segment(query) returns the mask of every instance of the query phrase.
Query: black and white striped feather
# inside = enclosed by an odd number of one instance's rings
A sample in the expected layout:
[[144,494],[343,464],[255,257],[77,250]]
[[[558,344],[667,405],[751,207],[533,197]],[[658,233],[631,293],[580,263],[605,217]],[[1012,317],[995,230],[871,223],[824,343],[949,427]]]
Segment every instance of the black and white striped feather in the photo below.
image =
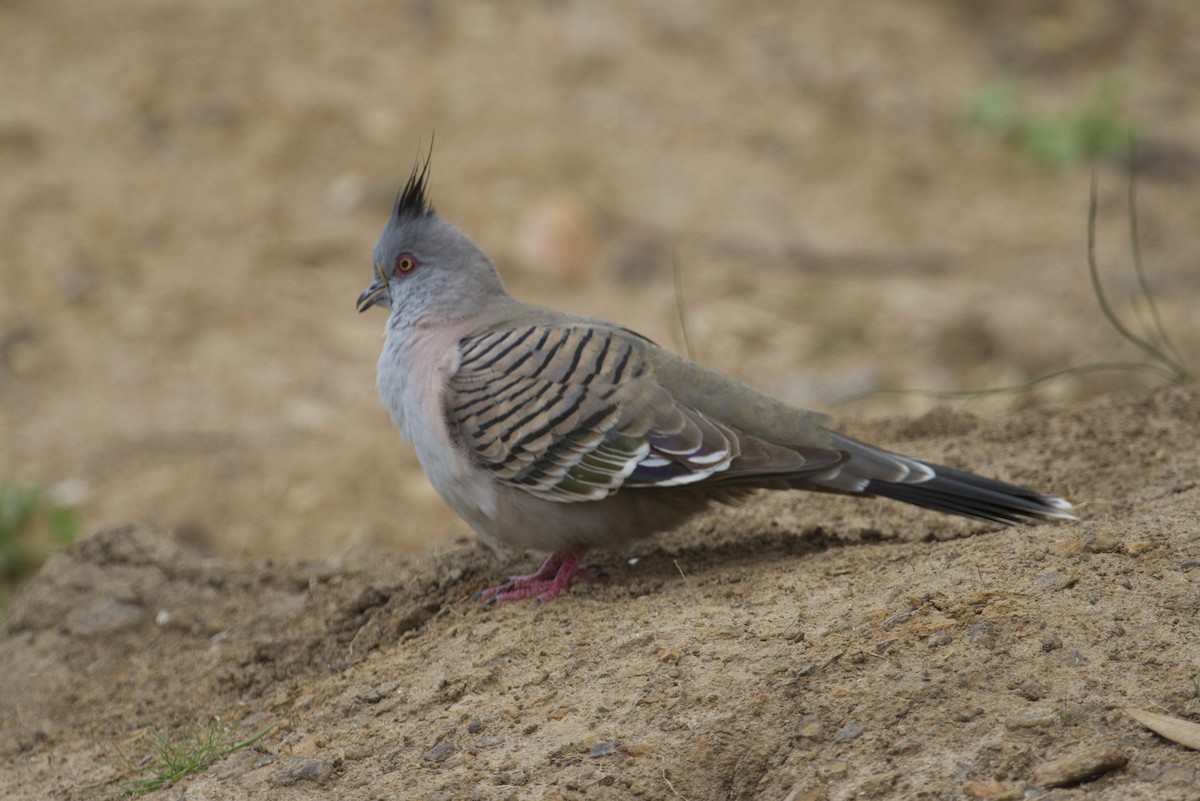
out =
[[832,474],[848,456],[833,449],[777,446],[736,430],[677,400],[656,380],[645,349],[654,346],[622,329],[579,323],[549,324],[543,321],[488,331],[461,342],[457,367],[449,382],[445,405],[448,425],[460,447],[500,482],[547,500],[566,502],[601,500],[623,488],[629,489],[703,484],[760,483],[780,477],[813,479]]

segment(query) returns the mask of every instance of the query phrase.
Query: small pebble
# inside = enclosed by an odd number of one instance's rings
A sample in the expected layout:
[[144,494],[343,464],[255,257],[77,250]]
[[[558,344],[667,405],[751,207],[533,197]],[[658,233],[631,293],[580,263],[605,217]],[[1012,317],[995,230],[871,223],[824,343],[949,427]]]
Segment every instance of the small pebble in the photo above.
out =
[[366,746],[360,745],[351,745],[344,750],[343,755],[345,759],[353,761],[364,759],[373,755],[374,751]]
[[290,786],[302,781],[309,781],[319,784],[323,784],[333,772],[333,764],[328,761],[305,756],[294,756],[274,773],[271,780],[276,786]]
[[1191,558],[1185,559],[1181,561],[1181,568],[1184,570],[1188,570],[1200,566],[1200,557],[1195,557]]
[[1078,582],[1078,578],[1074,576],[1068,575],[1056,570],[1051,570],[1040,574],[1034,579],[1034,585],[1042,589],[1053,590],[1059,590],[1068,589],[1074,586]]
[[1010,730],[1046,728],[1057,726],[1060,718],[1052,711],[1040,710],[1034,710],[1010,717],[1005,723],[1006,728]]
[[443,740],[435,745],[430,751],[425,754],[423,758],[425,761],[439,763],[444,761],[457,752],[457,746],[452,742],[448,740]]
[[619,747],[618,741],[599,740],[589,753],[588,756],[593,759],[608,756],[616,752]]
[[860,724],[856,721],[851,720],[835,733],[834,738],[836,742],[849,742],[859,737],[863,734],[863,730]]
[[952,638],[950,634],[942,629],[932,634],[927,641],[928,648],[935,648],[950,644],[952,642]]
[[1041,645],[1041,650],[1044,652],[1049,652],[1063,648],[1063,641],[1058,635],[1051,635],[1043,638]]
[[888,631],[896,625],[906,622],[911,618],[911,614],[908,612],[900,612],[886,619],[882,625],[883,631]]
[[483,723],[478,717],[472,717],[467,724],[467,730],[469,733],[476,734],[483,730]]
[[1119,553],[1125,550],[1124,543],[1117,538],[1106,535],[1095,535],[1088,538],[1085,544],[1085,550],[1092,553]]
[[1061,787],[1072,786],[1097,777],[1124,766],[1128,759],[1120,749],[1110,747],[1094,747],[1040,765],[1034,769],[1031,775],[1032,785],[1039,787]]
[[984,710],[980,707],[972,707],[959,710],[952,715],[952,719],[958,722],[968,722],[983,714]]

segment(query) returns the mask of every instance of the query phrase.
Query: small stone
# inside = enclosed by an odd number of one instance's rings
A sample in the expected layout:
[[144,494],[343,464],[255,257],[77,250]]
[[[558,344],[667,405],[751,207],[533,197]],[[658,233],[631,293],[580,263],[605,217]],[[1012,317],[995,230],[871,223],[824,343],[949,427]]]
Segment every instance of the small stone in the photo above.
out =
[[959,710],[952,714],[953,721],[964,723],[973,720],[983,714],[984,710],[980,707],[972,707]]
[[616,752],[619,747],[618,741],[600,740],[595,745],[589,752],[588,756],[593,759],[608,756]]
[[1095,535],[1086,539],[1085,550],[1092,553],[1119,553],[1125,550],[1124,544],[1118,538],[1107,535]]
[[356,744],[347,747],[343,752],[343,756],[346,760],[355,761],[367,758],[373,755],[375,751],[365,746]]
[[860,724],[856,721],[850,721],[835,733],[834,737],[835,741],[843,743],[849,742],[862,736],[863,730]]
[[457,746],[450,740],[442,740],[435,745],[431,750],[424,755],[423,759],[428,762],[441,763],[456,753],[458,750]]
[[1046,710],[1034,710],[1010,717],[1004,724],[1010,730],[1046,728],[1056,726],[1060,722],[1058,717],[1054,712]]
[[1038,701],[1047,696],[1047,689],[1045,685],[1038,681],[1032,678],[1026,678],[1015,687],[1016,692],[1024,698],[1030,701]]
[[907,622],[911,618],[911,614],[908,612],[900,612],[886,619],[882,625],[883,631],[888,631],[897,625]]
[[1063,642],[1060,636],[1055,635],[1051,635],[1043,638],[1041,645],[1041,650],[1044,652],[1049,652],[1063,648]]
[[928,648],[935,648],[950,644],[952,642],[952,638],[950,634],[942,629],[932,634],[927,641]]
[[333,772],[334,767],[331,762],[307,756],[294,756],[274,773],[271,780],[276,786],[290,786],[302,781],[308,781],[318,784],[323,784]]
[[1113,770],[1123,767],[1128,759],[1121,750],[1113,747],[1095,747],[1042,764],[1035,768],[1031,775],[1032,785],[1039,787],[1061,787],[1072,786],[1098,777]]
[[476,734],[481,732],[484,727],[482,721],[477,717],[472,717],[467,724],[467,730],[469,733]]
[[1200,557],[1194,557],[1192,558],[1184,559],[1181,563],[1181,569],[1185,570],[1189,570],[1196,567],[1200,567]]
[[1126,554],[1133,557],[1137,557],[1153,549],[1159,547],[1160,543],[1156,541],[1149,540],[1137,542],[1127,544],[1124,549]]
[[1078,582],[1078,578],[1061,572],[1056,570],[1051,570],[1040,574],[1034,579],[1034,583],[1038,588],[1055,591],[1072,588]]

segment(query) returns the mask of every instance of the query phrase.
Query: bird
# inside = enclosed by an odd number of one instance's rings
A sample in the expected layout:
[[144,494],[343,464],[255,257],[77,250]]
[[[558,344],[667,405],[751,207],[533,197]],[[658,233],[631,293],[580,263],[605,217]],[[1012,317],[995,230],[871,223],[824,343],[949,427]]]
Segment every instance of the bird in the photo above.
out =
[[1076,519],[1064,498],[875,447],[833,430],[825,414],[797,408],[730,377],[669,352],[634,331],[605,321],[523,303],[508,293],[492,260],[464,232],[435,212],[428,195],[430,155],[416,161],[373,250],[373,279],[356,300],[359,313],[380,305],[389,311],[376,375],[379,398],[441,498],[494,550],[520,549],[550,552],[539,568],[476,594],[494,604],[531,597],[547,602],[577,581],[598,578],[581,560],[591,548],[619,548],[677,526],[714,504],[739,502],[761,489],[800,490],[884,498],[1002,525]]

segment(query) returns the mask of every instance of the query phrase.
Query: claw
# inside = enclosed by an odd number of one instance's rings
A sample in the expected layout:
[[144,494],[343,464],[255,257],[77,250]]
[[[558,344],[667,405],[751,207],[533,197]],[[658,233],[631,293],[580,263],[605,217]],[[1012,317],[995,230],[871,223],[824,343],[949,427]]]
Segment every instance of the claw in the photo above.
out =
[[486,600],[490,605],[534,596],[539,603],[547,602],[569,587],[577,579],[593,582],[598,579],[597,574],[587,567],[578,564],[585,552],[585,548],[569,551],[552,553],[537,570],[531,574],[513,576],[507,581],[495,587],[484,590],[472,597],[472,600]]

